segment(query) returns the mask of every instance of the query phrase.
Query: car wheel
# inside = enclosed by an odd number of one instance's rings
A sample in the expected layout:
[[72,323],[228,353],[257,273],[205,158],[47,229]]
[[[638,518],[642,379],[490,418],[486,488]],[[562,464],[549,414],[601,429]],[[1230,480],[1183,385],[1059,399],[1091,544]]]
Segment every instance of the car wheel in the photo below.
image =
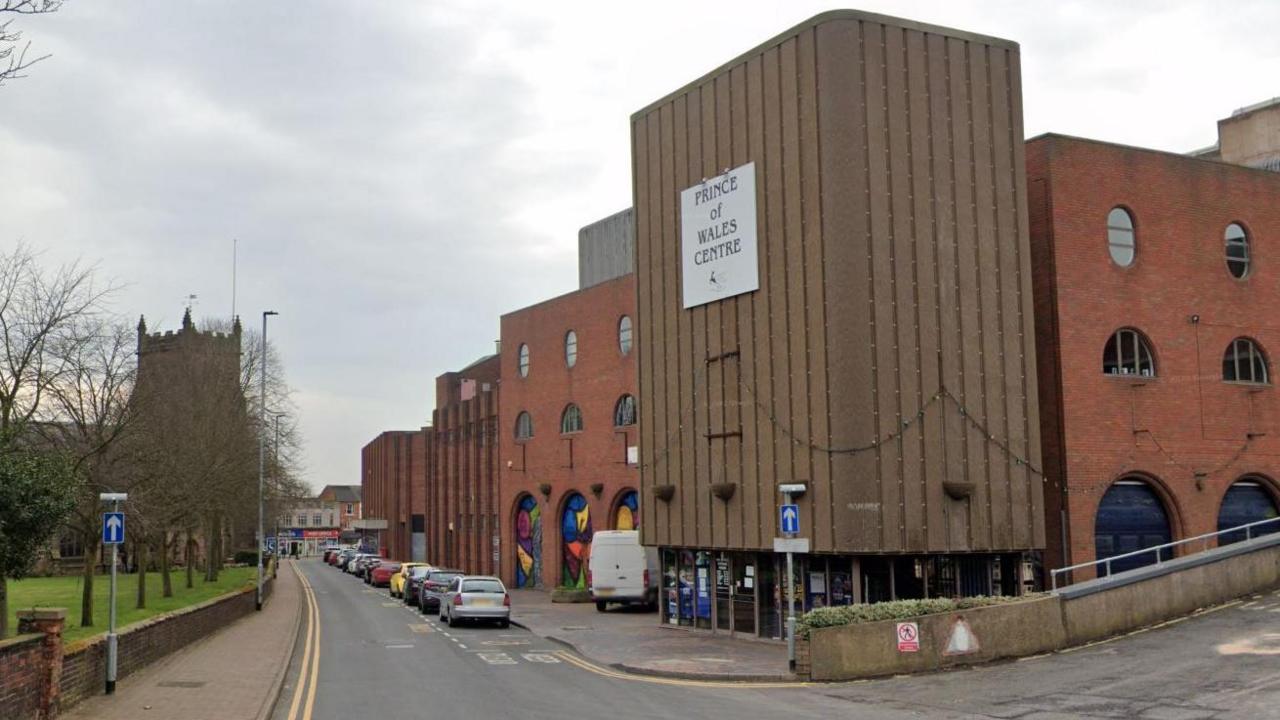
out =
[[597,601],[595,604],[598,612],[605,612],[607,607],[607,601]]
[[509,620],[501,620],[497,622],[500,629],[507,629],[509,626]]
[[447,617],[447,623],[449,627],[456,627],[457,622],[450,612]]

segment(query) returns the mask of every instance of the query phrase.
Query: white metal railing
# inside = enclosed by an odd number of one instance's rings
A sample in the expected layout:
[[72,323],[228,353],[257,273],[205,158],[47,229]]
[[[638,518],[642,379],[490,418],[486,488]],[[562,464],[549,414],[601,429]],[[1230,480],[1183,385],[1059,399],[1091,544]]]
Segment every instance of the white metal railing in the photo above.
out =
[[1159,564],[1163,561],[1162,555],[1164,550],[1200,541],[1205,542],[1201,552],[1209,549],[1208,541],[1220,536],[1244,531],[1246,540],[1252,539],[1254,528],[1263,525],[1278,523],[1277,527],[1280,531],[1280,517],[1276,517],[1204,534],[1101,559],[1077,564],[1051,571],[1051,590],[1056,592],[1058,588],[1058,576],[1078,569],[1101,565],[1105,566],[1107,578],[1113,577],[1112,562],[1155,552],[1156,559],[1154,563]]

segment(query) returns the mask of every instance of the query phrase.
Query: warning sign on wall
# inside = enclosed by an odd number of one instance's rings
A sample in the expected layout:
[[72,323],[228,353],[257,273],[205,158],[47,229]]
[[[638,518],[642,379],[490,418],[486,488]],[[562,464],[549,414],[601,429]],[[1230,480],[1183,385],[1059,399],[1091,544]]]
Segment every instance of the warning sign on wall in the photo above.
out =
[[911,622],[903,622],[896,625],[897,647],[899,652],[919,652],[919,631],[917,623]]

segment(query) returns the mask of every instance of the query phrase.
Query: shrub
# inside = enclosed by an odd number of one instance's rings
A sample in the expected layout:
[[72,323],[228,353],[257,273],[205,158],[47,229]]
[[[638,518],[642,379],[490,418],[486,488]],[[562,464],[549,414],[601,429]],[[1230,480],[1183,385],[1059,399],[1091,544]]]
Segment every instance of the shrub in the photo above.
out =
[[[235,552],[233,559],[233,563],[239,565],[248,565],[257,567],[257,550],[241,550]],[[270,554],[264,552],[264,566]]]
[[959,611],[1026,600],[1031,596],[978,596],[958,598],[941,598],[906,600],[821,608],[809,612],[797,619],[797,636],[808,639],[811,628],[832,627],[889,620],[899,620],[939,613]]

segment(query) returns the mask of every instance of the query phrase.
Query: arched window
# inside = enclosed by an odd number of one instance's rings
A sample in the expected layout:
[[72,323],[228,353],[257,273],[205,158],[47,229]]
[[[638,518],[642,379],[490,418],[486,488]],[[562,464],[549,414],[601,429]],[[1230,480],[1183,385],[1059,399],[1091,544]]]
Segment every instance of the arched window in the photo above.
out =
[[631,351],[632,345],[632,321],[629,316],[623,315],[619,321],[618,334],[619,347],[623,356],[627,355]]
[[578,342],[576,332],[570,329],[566,334],[564,342],[565,348],[565,357],[566,365],[569,369],[576,365]]
[[[1171,526],[1164,505],[1149,484],[1139,478],[1127,478],[1116,481],[1107,491],[1098,507],[1095,525],[1095,553],[1098,560],[1133,552],[1171,542]],[[1110,572],[1116,573],[1154,563],[1157,559],[1155,551],[1112,561]],[[1170,549],[1160,551],[1160,559],[1166,560],[1172,557]],[[1107,574],[1106,566],[1099,564],[1098,576]]]
[[619,398],[615,406],[614,417],[614,423],[615,427],[624,427],[636,424],[636,405],[634,396],[627,394]]
[[517,501],[515,523],[516,566],[515,571],[516,587],[539,587],[542,582],[541,559],[542,537],[541,509],[533,495],[525,494]]
[[[1224,496],[1219,512],[1217,529],[1221,531],[1240,526],[1276,518],[1278,514],[1274,499],[1260,480],[1246,478],[1233,483]],[[1219,535],[1219,545],[1224,545],[1280,531],[1280,521],[1248,529]]]
[[1268,364],[1262,352],[1252,340],[1245,338],[1236,338],[1229,346],[1224,356],[1223,365],[1223,381],[1264,384],[1268,382]]
[[531,416],[527,411],[521,411],[517,416],[515,428],[515,440],[525,440],[530,439],[533,435],[533,428]]
[[1144,336],[1136,330],[1125,328],[1117,331],[1110,337],[1104,349],[1103,372],[1108,375],[1133,375],[1149,377],[1155,375],[1155,367],[1152,353]]
[[640,521],[638,509],[638,493],[634,490],[628,490],[621,495],[614,510],[614,521],[613,526],[615,530],[638,530]]
[[1135,257],[1135,235],[1132,217],[1126,209],[1121,207],[1115,207],[1109,212],[1107,220],[1107,228],[1108,244],[1111,257],[1119,266],[1126,267],[1131,265]]
[[572,492],[565,501],[561,517],[562,578],[561,583],[565,587],[587,588],[588,563],[593,535],[588,503],[580,493]]
[[583,428],[583,421],[580,409],[576,404],[570,404],[565,409],[562,415],[561,430],[562,433],[572,433],[581,431]]
[[529,371],[530,357],[529,349],[527,344],[521,344],[518,350],[518,372],[520,377],[527,377]]
[[1224,235],[1226,261],[1230,274],[1237,279],[1242,279],[1248,274],[1250,266],[1249,238],[1244,228],[1239,224],[1233,222],[1227,226]]

